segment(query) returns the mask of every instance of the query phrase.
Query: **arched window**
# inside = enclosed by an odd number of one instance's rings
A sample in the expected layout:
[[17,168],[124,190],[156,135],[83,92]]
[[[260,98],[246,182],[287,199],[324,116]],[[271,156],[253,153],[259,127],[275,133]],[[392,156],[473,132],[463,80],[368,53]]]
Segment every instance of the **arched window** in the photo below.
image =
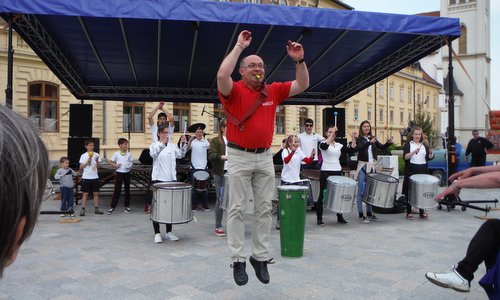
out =
[[280,105],[276,107],[275,127],[275,133],[278,134],[283,134],[286,132],[285,121],[286,114],[285,113],[285,106],[281,105]]
[[300,131],[298,132],[304,132],[305,130],[304,124],[306,119],[308,118],[308,109],[304,107],[300,107],[299,110],[299,125]]
[[459,54],[466,54],[467,52],[467,28],[464,26],[466,25],[461,25],[460,30],[461,31],[461,35],[459,39]]
[[46,82],[35,82],[27,84],[29,92],[28,95],[28,114],[39,128],[47,132],[57,132],[59,129],[58,111],[59,107],[59,86],[57,85]]

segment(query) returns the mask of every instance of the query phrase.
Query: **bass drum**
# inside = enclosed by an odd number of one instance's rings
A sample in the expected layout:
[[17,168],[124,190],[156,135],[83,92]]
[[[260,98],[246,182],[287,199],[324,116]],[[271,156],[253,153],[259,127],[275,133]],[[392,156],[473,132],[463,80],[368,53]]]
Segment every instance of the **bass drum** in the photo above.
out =
[[436,202],[434,199],[437,194],[438,187],[439,183],[439,179],[431,175],[425,174],[415,174],[410,177],[409,192],[409,200],[411,205],[417,208],[422,209],[428,209],[436,207]]
[[[223,199],[220,207],[224,210],[228,211],[229,209],[229,176],[227,172],[224,176],[225,183],[224,186],[224,190]],[[245,209],[245,213],[248,214],[253,214],[254,210],[254,207],[253,194],[250,188],[246,190],[247,198],[247,203]]]
[[191,206],[191,198],[192,186],[189,184],[177,182],[161,182],[153,185],[153,199],[151,207],[151,212],[150,216],[151,220],[159,223],[174,224],[180,224],[190,222],[193,218],[193,214]]
[[374,206],[385,208],[389,208],[394,206],[394,199],[395,199],[399,182],[399,179],[393,177],[388,175],[376,173],[371,173],[366,175],[366,185],[363,197],[363,201]]

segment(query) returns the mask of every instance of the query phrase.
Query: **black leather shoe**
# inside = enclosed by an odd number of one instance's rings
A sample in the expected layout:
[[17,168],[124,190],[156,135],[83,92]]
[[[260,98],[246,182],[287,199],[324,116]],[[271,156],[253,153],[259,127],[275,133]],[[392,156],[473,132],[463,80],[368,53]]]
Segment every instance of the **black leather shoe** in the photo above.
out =
[[345,224],[349,223],[344,219],[343,215],[338,215],[337,218],[338,219],[338,223]]
[[317,219],[317,225],[320,226],[324,226],[324,221],[323,223],[322,219]]
[[272,259],[265,261],[258,261],[251,256],[249,260],[255,270],[256,275],[257,277],[262,283],[267,284],[271,281],[270,280],[269,274],[267,268],[267,264],[273,264]]
[[229,266],[234,269],[233,270],[233,276],[236,284],[242,286],[240,285],[245,285],[248,281],[248,276],[245,270],[246,266],[246,262],[232,262],[234,263]]

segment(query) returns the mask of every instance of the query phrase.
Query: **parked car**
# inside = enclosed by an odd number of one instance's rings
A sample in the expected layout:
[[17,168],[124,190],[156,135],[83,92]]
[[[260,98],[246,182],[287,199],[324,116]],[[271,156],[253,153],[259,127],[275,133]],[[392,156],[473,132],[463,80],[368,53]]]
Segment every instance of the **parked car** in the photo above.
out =
[[[435,149],[434,152],[435,158],[428,162],[428,169],[430,174],[440,179],[441,185],[446,185],[448,176],[447,168],[447,164],[446,149]],[[462,155],[462,145],[458,143],[456,145],[456,160],[457,162],[456,167],[456,172],[461,171],[470,167],[470,158],[465,161]],[[486,162],[486,165],[492,165],[492,162]]]

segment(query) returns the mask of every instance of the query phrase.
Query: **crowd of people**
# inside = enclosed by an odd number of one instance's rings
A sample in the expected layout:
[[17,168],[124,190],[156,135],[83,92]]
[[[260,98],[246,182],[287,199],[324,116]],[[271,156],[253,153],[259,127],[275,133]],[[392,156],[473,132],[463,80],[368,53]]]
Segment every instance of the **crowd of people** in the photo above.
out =
[[[368,173],[377,172],[377,152],[388,148],[392,143],[392,137],[382,144],[373,134],[370,121],[363,121],[346,146],[336,141],[338,128],[335,124],[327,125],[323,136],[313,133],[314,120],[305,119],[303,132],[284,139],[279,155],[273,158],[271,149],[276,108],[282,101],[307,89],[309,85],[309,75],[302,45],[288,40],[286,51],[295,64],[295,79],[285,82],[266,83],[264,61],[258,55],[249,55],[239,59],[244,50],[252,44],[252,33],[244,29],[238,36],[236,44],[220,65],[217,75],[219,97],[227,117],[218,124],[218,135],[209,142],[204,137],[204,128],[198,127],[194,137],[181,136],[179,143],[172,142],[174,127],[173,116],[165,109],[162,101],[149,115],[152,137],[149,153],[152,159],[151,184],[177,181],[176,162],[190,151],[191,183],[195,186],[200,179],[192,174],[199,171],[206,172],[210,161],[215,185],[215,235],[224,237],[222,205],[226,187],[229,200],[227,207],[227,240],[231,256],[234,281],[238,285],[245,285],[248,281],[246,265],[244,209],[247,201],[247,188],[252,190],[255,208],[252,233],[250,262],[258,279],[265,284],[271,282],[267,266],[273,262],[269,255],[272,203],[275,186],[275,164],[282,164],[280,185],[305,185],[309,187],[308,205],[315,208],[317,226],[323,226],[323,205],[328,176],[343,176],[340,155],[357,153],[357,209],[361,224],[378,221],[369,203],[363,203]],[[28,122],[0,105],[0,118],[11,121],[12,128],[0,127],[2,159],[0,178],[10,176],[17,180],[31,180],[32,185],[19,182],[12,185],[1,184],[0,214],[8,226],[2,226],[2,245],[0,272],[14,260],[20,245],[30,234],[36,221],[45,183],[48,166],[47,150]],[[473,274],[481,262],[485,260],[488,271],[497,264],[496,258],[499,249],[500,221],[496,220],[484,224],[470,242],[466,257],[449,273],[427,273],[426,277],[435,284],[464,292],[469,290]],[[404,146],[405,174],[402,193],[407,196],[410,177],[415,174],[426,174],[428,161],[434,158],[434,154],[420,127],[414,125]],[[86,152],[81,155],[79,162],[82,175],[82,200],[80,216],[85,216],[87,198],[92,192],[95,214],[102,215],[99,205],[99,181],[98,170],[103,158],[94,149],[94,142],[88,139],[85,143]],[[117,150],[108,163],[116,170],[115,185],[108,215],[112,215],[117,207],[123,184],[125,193],[124,212],[130,214],[130,175],[133,159],[126,139],[120,137]],[[450,177],[450,181],[456,180],[435,199],[459,193],[462,188],[487,188],[500,186],[500,167],[473,167]],[[78,174],[69,168],[69,158],[62,157],[55,178],[61,182],[61,212],[73,215],[73,178]],[[490,146],[473,131],[474,138],[466,150],[473,155],[473,165],[484,165],[483,152]],[[192,190],[191,209],[196,212],[200,196],[203,209],[208,211],[208,189]],[[319,170],[319,193],[314,195],[309,181],[303,177],[303,170]],[[12,161],[3,154],[15,152],[25,158],[21,167],[6,168]],[[163,242],[159,221],[152,220],[155,244]],[[175,241],[180,240],[172,231],[173,224],[167,223],[165,239]],[[153,193],[149,191],[144,212],[150,213]],[[5,174],[5,169],[20,172],[30,171],[31,176]],[[239,61],[240,79],[234,82],[231,76]],[[411,204],[407,204],[406,219],[413,219]],[[342,213],[337,213],[337,223],[348,224]],[[426,221],[430,216],[421,208],[418,216]],[[5,205],[6,197],[17,200],[16,205]],[[154,116],[158,110],[162,110],[155,125]],[[7,151],[9,147],[16,147],[14,151]],[[33,156],[33,146],[38,154]]]

